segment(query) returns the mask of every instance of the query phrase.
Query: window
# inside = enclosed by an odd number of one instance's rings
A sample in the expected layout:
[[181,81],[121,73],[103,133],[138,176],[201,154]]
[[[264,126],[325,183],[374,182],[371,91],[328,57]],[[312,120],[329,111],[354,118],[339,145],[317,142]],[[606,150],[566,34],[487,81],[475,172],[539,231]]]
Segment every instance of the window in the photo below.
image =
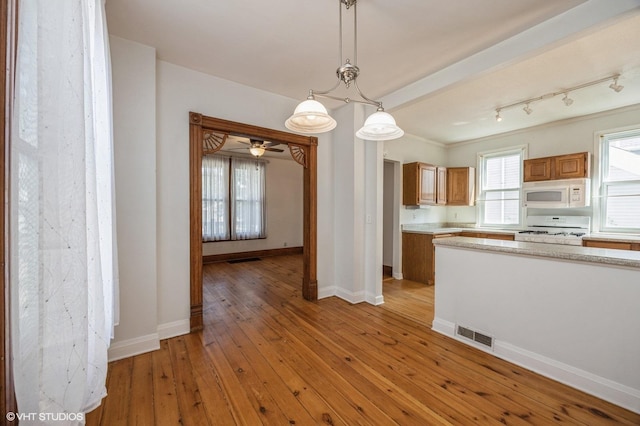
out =
[[480,173],[479,180],[479,193],[478,208],[480,224],[489,226],[520,225],[520,199],[522,176],[522,165],[524,154],[524,147],[516,150],[479,154],[478,160]]
[[202,162],[202,197],[203,241],[218,241],[256,239],[265,237],[265,162],[260,160],[220,156],[204,156]]
[[603,135],[601,139],[601,159],[600,214],[601,220],[600,231],[627,232],[640,232],[640,129],[627,131]]

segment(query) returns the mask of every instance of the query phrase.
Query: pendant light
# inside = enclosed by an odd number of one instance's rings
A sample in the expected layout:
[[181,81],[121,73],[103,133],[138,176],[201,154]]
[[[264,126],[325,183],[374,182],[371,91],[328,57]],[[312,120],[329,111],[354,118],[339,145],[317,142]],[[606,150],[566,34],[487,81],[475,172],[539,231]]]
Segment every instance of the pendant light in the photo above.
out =
[[[286,120],[285,125],[291,131],[306,134],[314,134],[327,132],[335,128],[337,123],[328,113],[325,107],[318,101],[316,97],[338,100],[347,103],[354,102],[376,106],[377,110],[366,119],[363,127],[356,132],[357,137],[368,140],[391,140],[403,137],[404,131],[397,126],[395,120],[390,114],[385,112],[381,102],[373,100],[365,96],[359,88],[356,80],[360,71],[357,65],[357,27],[356,0],[338,0],[339,7],[340,27],[339,37],[340,65],[336,72],[338,80],[334,87],[326,91],[310,90],[307,99],[299,104],[296,108],[293,115]],[[342,65],[342,4],[347,10],[353,7],[354,25],[354,65],[348,58]],[[333,96],[329,94],[337,88],[342,81],[348,90],[352,82],[361,100]]]

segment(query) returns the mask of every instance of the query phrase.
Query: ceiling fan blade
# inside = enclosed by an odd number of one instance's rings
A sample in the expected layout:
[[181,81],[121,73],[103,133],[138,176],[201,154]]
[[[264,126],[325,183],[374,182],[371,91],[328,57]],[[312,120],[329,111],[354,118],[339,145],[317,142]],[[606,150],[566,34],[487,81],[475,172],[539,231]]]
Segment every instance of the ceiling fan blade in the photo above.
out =
[[283,149],[275,148],[271,148],[267,146],[268,147],[263,146],[263,147],[266,151],[277,152],[284,152],[284,150]]

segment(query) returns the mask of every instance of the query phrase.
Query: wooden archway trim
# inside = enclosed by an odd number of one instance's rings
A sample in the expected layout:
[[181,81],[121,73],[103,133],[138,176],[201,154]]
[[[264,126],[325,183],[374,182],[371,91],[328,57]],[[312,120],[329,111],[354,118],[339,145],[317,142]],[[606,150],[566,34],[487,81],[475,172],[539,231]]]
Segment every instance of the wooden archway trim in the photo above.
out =
[[[202,247],[202,171],[203,139],[205,131],[219,132],[232,135],[275,141],[289,145],[292,153],[296,152],[296,161],[303,165],[303,216],[303,269],[302,292],[304,299],[311,301],[317,300],[317,148],[317,137],[303,136],[281,131],[210,117],[191,111],[189,116],[190,200],[190,327],[192,332],[203,328]],[[304,165],[299,159],[304,158]]]

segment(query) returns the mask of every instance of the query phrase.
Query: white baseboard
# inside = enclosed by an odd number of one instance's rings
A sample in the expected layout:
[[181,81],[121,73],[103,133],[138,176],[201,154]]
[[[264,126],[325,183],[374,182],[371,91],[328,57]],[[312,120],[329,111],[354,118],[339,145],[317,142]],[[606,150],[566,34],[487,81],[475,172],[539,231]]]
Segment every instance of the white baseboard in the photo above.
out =
[[580,390],[627,409],[636,413],[640,413],[640,390],[624,385],[544,356],[496,339],[494,340],[493,349],[484,347],[466,339],[459,337],[455,332],[456,327],[454,323],[435,317],[432,326],[432,330],[479,349],[505,360],[533,371],[539,374]]
[[335,295],[340,298],[352,304],[360,303],[366,301],[365,295],[364,291],[353,292],[349,292],[339,288],[338,287]]
[[403,278],[403,274],[398,272],[399,273],[393,272],[392,275],[393,278],[397,280],[402,280]]
[[160,349],[159,336],[157,332],[149,335],[142,336],[135,338],[116,342],[111,344],[108,351],[108,358],[109,362],[114,361],[152,351]]
[[158,335],[160,340],[162,340],[182,335],[188,334],[190,331],[190,323],[189,319],[186,319],[158,325],[157,330]]
[[368,294],[366,298],[366,302],[375,306],[381,305],[384,304],[384,299],[383,295],[376,296],[372,294]]
[[640,414],[640,390],[615,382],[611,380],[532,352],[526,350],[506,342],[494,341],[494,354],[501,358],[527,368],[535,372],[563,383]]
[[318,299],[322,299],[335,296],[336,294],[336,287],[334,286],[329,286],[327,287],[323,287],[318,289]]
[[456,337],[455,332],[455,324],[451,322],[435,317],[432,323],[432,330],[444,335],[451,337]]

